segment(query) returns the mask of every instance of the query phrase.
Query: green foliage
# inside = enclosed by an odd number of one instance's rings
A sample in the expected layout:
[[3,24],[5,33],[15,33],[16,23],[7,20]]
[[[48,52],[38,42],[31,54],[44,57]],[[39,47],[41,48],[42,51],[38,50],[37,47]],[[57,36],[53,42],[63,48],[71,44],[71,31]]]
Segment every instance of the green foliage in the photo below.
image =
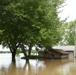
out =
[[[26,44],[29,48],[29,54],[30,54],[32,46],[41,44],[44,47],[51,46],[57,44],[58,42],[61,38],[60,31],[59,32],[60,28],[60,27],[62,24],[59,17],[58,18],[58,13],[57,11],[59,7],[63,2],[63,0],[12,0],[14,1],[6,0],[8,1],[4,0],[0,3],[0,10],[1,8],[0,12],[1,13],[0,16],[0,30],[3,31],[1,35],[0,33],[1,43],[2,45],[10,48],[10,50],[13,54],[14,50],[16,53],[17,48],[19,47],[23,50],[25,50],[25,51],[22,52],[26,52],[26,48],[25,49]],[[27,55],[26,53],[24,54]]]
[[36,50],[32,50],[31,52],[32,54],[36,54],[38,52]]
[[75,44],[74,40],[75,42],[75,32],[76,24],[76,20],[74,21],[68,22],[64,24],[62,28],[63,32],[63,39],[62,44],[65,45],[65,44],[68,45],[74,45]]
[[0,51],[0,53],[10,53],[10,51]]
[[16,54],[19,55],[17,54],[22,53],[22,50],[19,48],[17,48]]

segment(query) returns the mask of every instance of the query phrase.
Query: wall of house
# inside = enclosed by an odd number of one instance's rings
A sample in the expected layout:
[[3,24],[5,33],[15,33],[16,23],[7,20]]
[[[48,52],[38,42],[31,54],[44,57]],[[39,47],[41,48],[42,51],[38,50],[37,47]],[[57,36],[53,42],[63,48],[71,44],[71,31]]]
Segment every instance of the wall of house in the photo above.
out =
[[70,52],[69,55],[69,59],[73,59],[74,57],[74,52]]
[[61,58],[61,54],[60,54],[56,52],[52,51],[51,54],[54,54],[55,58]]
[[[55,51],[50,51],[52,52],[47,53],[49,52],[45,53],[43,52],[39,52],[39,56],[45,58],[58,59],[64,58],[68,58],[68,53],[67,55],[63,55]],[[72,54],[69,55],[72,57]]]
[[68,55],[62,55],[61,58],[68,58]]
[[61,54],[57,53],[58,52],[51,51],[50,53],[46,53],[44,56],[44,58],[61,58]]

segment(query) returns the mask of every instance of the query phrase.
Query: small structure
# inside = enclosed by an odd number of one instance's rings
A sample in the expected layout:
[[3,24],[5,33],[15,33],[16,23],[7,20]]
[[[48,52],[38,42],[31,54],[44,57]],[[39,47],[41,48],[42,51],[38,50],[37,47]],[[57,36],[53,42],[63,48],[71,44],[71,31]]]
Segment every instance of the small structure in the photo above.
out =
[[69,46],[54,46],[53,49],[61,49],[67,52],[69,52],[69,58],[74,58],[75,56],[75,46],[71,45]]
[[63,51],[65,50],[57,49],[52,49],[51,51],[47,52],[43,51],[39,51],[38,54],[39,56],[45,58],[58,59],[64,58],[68,58],[69,52]]

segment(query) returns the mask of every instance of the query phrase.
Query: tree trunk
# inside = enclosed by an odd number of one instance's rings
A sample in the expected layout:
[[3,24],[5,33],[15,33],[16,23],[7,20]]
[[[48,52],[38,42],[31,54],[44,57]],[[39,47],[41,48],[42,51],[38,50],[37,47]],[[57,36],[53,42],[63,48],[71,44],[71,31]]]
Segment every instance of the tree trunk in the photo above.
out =
[[22,51],[25,57],[27,57],[27,55],[24,45],[23,44],[21,45]]
[[27,55],[26,50],[22,48],[22,51],[25,57],[27,57]]
[[16,50],[13,50],[12,55],[12,62],[16,62],[15,61]]
[[30,57],[31,53],[32,45],[30,44],[28,53],[28,57]]

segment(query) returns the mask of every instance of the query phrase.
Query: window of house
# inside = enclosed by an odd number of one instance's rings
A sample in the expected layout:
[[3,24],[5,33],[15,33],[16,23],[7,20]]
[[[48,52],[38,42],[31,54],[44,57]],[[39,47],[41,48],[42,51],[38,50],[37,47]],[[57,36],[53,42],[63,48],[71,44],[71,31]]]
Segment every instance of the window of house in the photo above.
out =
[[51,54],[50,57],[51,58],[56,58],[56,55],[55,54]]

